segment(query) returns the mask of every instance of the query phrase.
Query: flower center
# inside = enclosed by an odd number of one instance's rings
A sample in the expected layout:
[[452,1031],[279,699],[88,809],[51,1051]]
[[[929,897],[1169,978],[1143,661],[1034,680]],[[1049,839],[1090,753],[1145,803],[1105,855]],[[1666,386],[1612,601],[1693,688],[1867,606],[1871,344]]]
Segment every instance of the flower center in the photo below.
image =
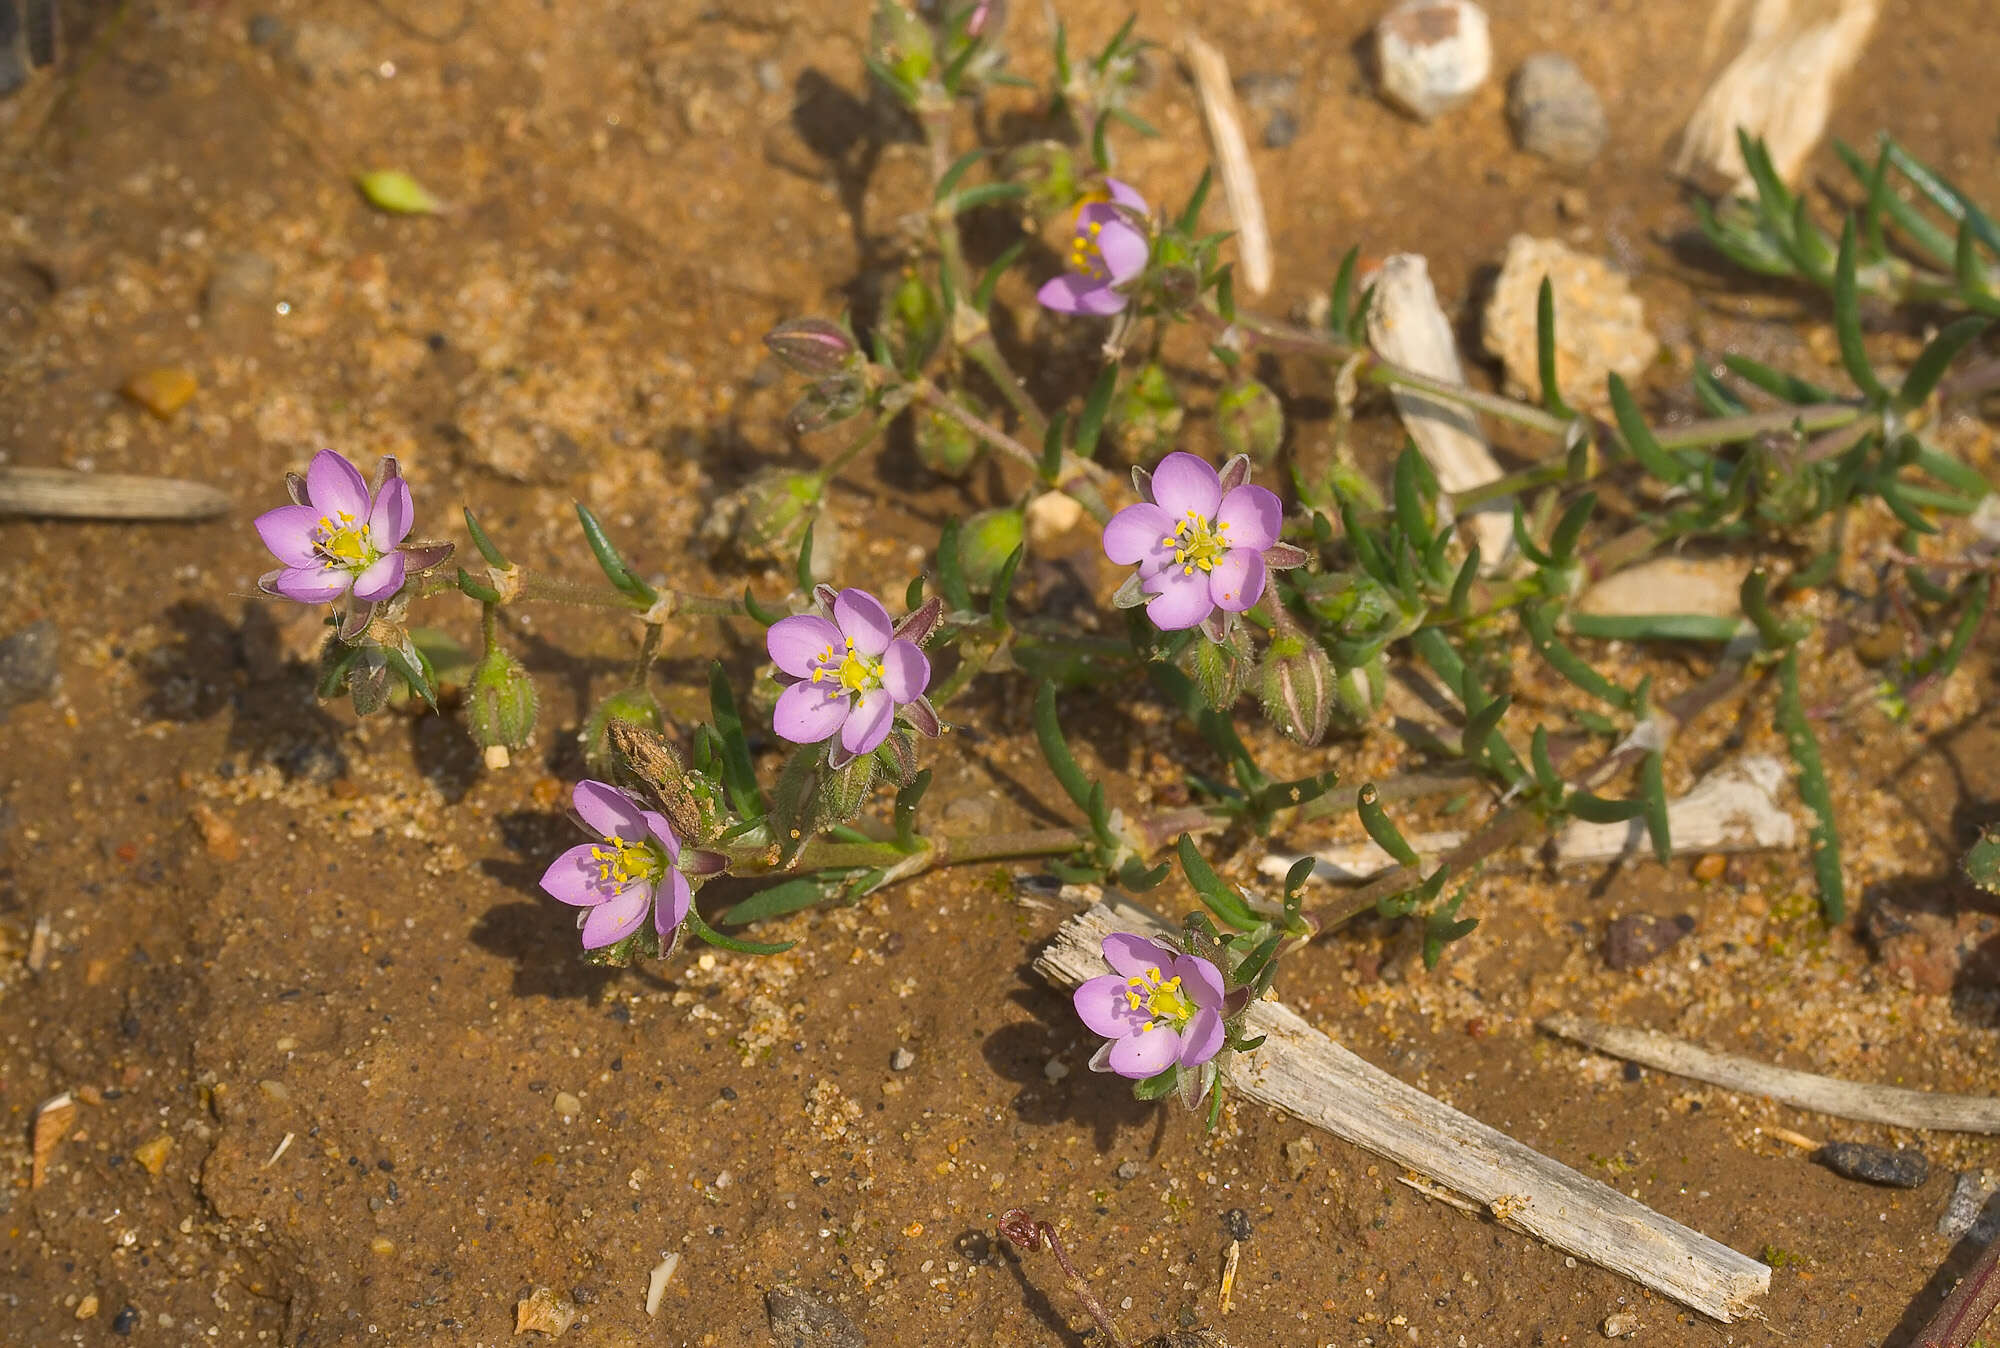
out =
[[318,523],[314,542],[318,551],[336,565],[351,569],[365,569],[382,555],[373,548],[366,523],[358,523],[348,512],[338,512],[334,515],[322,516]]
[[1177,1030],[1183,1028],[1193,1017],[1198,1009],[1182,989],[1182,978],[1178,976],[1162,980],[1160,967],[1148,967],[1142,975],[1128,978],[1126,996],[1129,1008],[1135,1011],[1144,1010],[1149,1017],[1141,1032],[1151,1030],[1163,1022]]
[[606,838],[603,845],[592,847],[591,856],[597,865],[600,882],[619,892],[636,882],[653,880],[660,872],[661,862],[657,851],[647,842],[629,843],[616,838]]
[[[841,693],[863,693],[883,685],[884,669],[881,661],[872,661],[856,651],[852,638],[847,638],[844,653],[838,653],[830,644],[823,652],[812,673],[811,680],[814,684],[837,683]],[[836,690],[829,688],[829,694],[834,695]]]
[[1099,241],[1103,226],[1101,221],[1084,222],[1079,220],[1072,240],[1069,263],[1070,269],[1092,280],[1109,281],[1111,274],[1104,260]]
[[1224,522],[1213,525],[1190,508],[1184,519],[1177,523],[1173,532],[1161,539],[1161,546],[1174,549],[1175,563],[1181,567],[1184,575],[1191,576],[1197,568],[1205,573],[1212,572],[1216,563],[1232,546],[1227,536],[1229,524]]

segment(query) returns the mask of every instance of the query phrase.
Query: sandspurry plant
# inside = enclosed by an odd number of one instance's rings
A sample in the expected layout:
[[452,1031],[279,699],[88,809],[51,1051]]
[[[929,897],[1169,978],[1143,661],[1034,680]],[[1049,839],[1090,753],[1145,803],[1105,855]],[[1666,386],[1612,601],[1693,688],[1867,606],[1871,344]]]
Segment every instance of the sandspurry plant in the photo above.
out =
[[[512,559],[466,510],[473,565],[438,574],[450,545],[409,542],[416,503],[386,458],[371,489],[340,454],[325,451],[256,530],[281,563],[264,588],[298,603],[338,602],[317,685],[368,715],[391,705],[394,680],[424,702],[459,708],[495,771],[534,747],[545,702],[508,645],[525,604],[556,603],[607,614],[633,633],[630,665],[573,711],[589,776],[574,798],[596,840],[554,860],[543,886],[581,912],[587,958],[613,966],[670,950],[680,931],[737,952],[780,950],[711,928],[694,900],[704,877],[725,872],[748,884],[715,924],[738,930],[824,904],[844,904],[940,866],[1030,858],[1062,877],[1148,891],[1178,868],[1203,905],[1176,943],[1128,938],[1106,948],[1112,971],[1078,994],[1076,1010],[1107,1043],[1097,1065],[1131,1078],[1140,1095],[1208,1091],[1245,1050],[1241,1016],[1299,942],[1367,910],[1418,924],[1427,963],[1476,925],[1459,911],[1484,860],[1564,820],[1643,821],[1663,858],[1670,834],[1662,764],[1678,728],[1721,699],[1768,686],[1814,822],[1813,860],[1828,917],[1843,912],[1838,836],[1801,679],[1815,614],[1849,602],[1833,579],[1869,570],[1928,635],[1884,674],[1878,704],[1906,707],[1948,679],[1986,622],[2000,566],[1988,552],[1925,560],[1922,538],[1987,494],[1982,474],[1934,440],[1939,400],[2000,387],[2000,363],[1953,370],[2000,310],[2000,230],[1904,149],[1885,144],[1863,210],[1836,242],[1775,179],[1758,183],[1769,210],[1711,221],[1718,247],[1748,265],[1826,288],[1846,384],[1834,390],[1735,356],[1702,363],[1692,396],[1710,415],[1655,430],[1637,390],[1611,379],[1602,415],[1575,410],[1557,385],[1554,291],[1544,289],[1536,334],[1543,392],[1531,402],[1445,383],[1389,363],[1367,347],[1372,290],[1352,249],[1331,278],[1324,322],[1306,328],[1237,311],[1225,232],[1201,232],[1208,179],[1174,212],[1113,173],[1118,128],[1148,132],[1131,108],[1143,44],[1129,24],[1093,53],[1056,28],[1034,141],[998,146],[958,122],[994,88],[1026,82],[1008,67],[1002,4],[876,2],[865,64],[922,144],[932,188],[906,268],[866,315],[789,318],[765,338],[777,362],[809,381],[789,421],[799,436],[845,428],[816,465],[769,465],[714,501],[715,570],[740,567],[717,595],[670,588],[686,557],[628,558],[587,504],[576,513],[598,574],[587,581]],[[1027,720],[1072,822],[950,831],[924,808],[944,713],[981,735],[1011,707]],[[843,561],[828,486],[893,436],[965,501],[911,568]],[[1471,409],[1514,427],[1524,468],[1468,490],[1446,491],[1417,450],[1364,466],[1347,435],[1385,388]],[[1309,830],[1332,810],[1350,811],[1397,865],[1308,912],[1308,861],[1292,869],[1280,906],[1222,879],[1194,839],[1232,848]],[[1069,381],[1074,354],[1042,348],[1048,369],[1016,368],[1029,327],[996,312],[1023,244],[987,259],[961,221],[994,206],[1041,235],[1067,266],[1035,291],[1046,309],[1109,322],[1102,365]],[[1751,553],[1740,616],[1594,614],[1576,600],[1596,580],[1684,543]],[[1113,770],[1121,750],[1073,753],[1063,724],[1094,691],[1093,722],[1146,702],[1180,747],[1171,808],[1148,808]],[[1266,725],[1309,747],[1330,733],[1402,735],[1426,772],[1337,791],[1331,755],[1276,776],[1245,723],[1258,703]],[[1862,288],[1958,310],[1893,379],[1871,367],[1857,297]],[[1459,793],[1477,819],[1450,850],[1424,856],[1388,815],[1389,801]],[[660,693],[659,654],[726,651],[706,669],[707,717]],[[478,603],[482,649],[469,652],[410,612],[449,588]],[[1680,645],[1712,670],[1674,693],[1617,651]],[[1505,556],[1483,557],[1454,521],[1510,501],[1516,522]],[[1394,663],[1424,688],[1429,720],[1380,714]],[[1535,660],[1574,691],[1515,711],[1514,683]],[[1905,529],[1895,554],[1853,556],[1865,511]],[[1169,353],[1202,345],[1217,363],[1211,380]],[[1100,533],[1102,561],[1070,546],[1083,517]]]
[[283,566],[262,576],[258,584],[267,592],[307,605],[330,602],[352,593],[357,600],[372,603],[388,599],[403,586],[408,561],[399,549],[414,525],[413,497],[392,456],[380,459],[373,489],[344,455],[324,449],[314,456],[305,476],[286,475],[293,504],[265,512],[254,522],[261,539]]
[[935,737],[940,729],[937,715],[925,696],[931,677],[930,663],[919,645],[894,623],[879,600],[864,590],[849,588],[818,602],[819,611],[784,618],[770,627],[766,644],[785,688],[773,712],[773,729],[784,739],[799,744],[829,743],[829,765],[836,768],[881,746],[899,715],[927,736]]
[[1126,289],[1146,268],[1150,248],[1146,225],[1150,209],[1143,197],[1125,183],[1107,177],[1103,194],[1087,198],[1077,211],[1067,257],[1067,271],[1043,284],[1036,299],[1046,307],[1062,313],[1104,317],[1122,312],[1131,301]]
[[599,949],[634,935],[650,910],[651,924],[661,952],[670,951],[693,900],[688,878],[676,866],[682,847],[668,820],[625,791],[605,783],[587,780],[575,784],[572,799],[577,818],[597,840],[570,848],[549,865],[540,886],[559,901],[580,908],[581,943],[586,950]]

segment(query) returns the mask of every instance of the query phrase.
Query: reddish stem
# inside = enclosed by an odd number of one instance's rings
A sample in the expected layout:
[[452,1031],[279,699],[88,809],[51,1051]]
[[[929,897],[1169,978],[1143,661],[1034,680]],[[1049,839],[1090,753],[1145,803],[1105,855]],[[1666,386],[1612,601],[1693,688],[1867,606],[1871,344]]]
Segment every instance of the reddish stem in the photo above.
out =
[[1118,1334],[1106,1310],[1072,1262],[1054,1227],[1048,1222],[1037,1219],[1023,1209],[1015,1208],[1003,1213],[998,1223],[999,1232],[1005,1239],[1027,1251],[1038,1251],[1045,1243],[1054,1254],[1063,1271],[1070,1290],[1084,1306],[1112,1348],[1124,1348],[1123,1341]]
[[2000,1239],[1988,1244],[1972,1269],[1953,1291],[1914,1342],[1913,1348],[1966,1348],[2000,1300]]

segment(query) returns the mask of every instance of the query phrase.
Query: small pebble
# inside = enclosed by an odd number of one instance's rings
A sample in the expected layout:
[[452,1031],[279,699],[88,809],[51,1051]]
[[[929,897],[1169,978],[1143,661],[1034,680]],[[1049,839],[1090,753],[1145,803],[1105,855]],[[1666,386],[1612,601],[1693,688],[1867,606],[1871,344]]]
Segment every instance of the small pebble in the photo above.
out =
[[59,646],[57,629],[49,619],[41,619],[0,641],[0,715],[13,706],[47,698],[54,689],[59,671],[58,655]]
[[160,420],[169,420],[195,395],[198,386],[194,376],[186,370],[176,367],[159,367],[141,371],[128,378],[121,388],[123,394]]
[[865,1348],[865,1338],[849,1317],[836,1307],[821,1303],[812,1294],[791,1286],[779,1285],[770,1289],[765,1297],[769,1331],[773,1342],[788,1348]]
[[566,1090],[556,1093],[553,1103],[555,1111],[566,1120],[572,1119],[581,1113],[582,1103],[576,1095]]
[[1310,1137],[1301,1137],[1284,1143],[1283,1150],[1288,1171],[1294,1181],[1300,1179],[1316,1162],[1316,1145]]
[[889,1064],[892,1071],[900,1072],[909,1069],[916,1062],[916,1054],[906,1047],[898,1047],[893,1053]]
[[1470,0],[1404,0],[1379,21],[1374,31],[1377,74],[1384,99],[1426,123],[1463,102],[1488,79],[1491,69],[1491,43],[1487,14]]
[[122,1336],[129,1336],[137,1324],[139,1313],[136,1307],[128,1304],[121,1308],[111,1323],[112,1333]]
[[1230,1208],[1224,1215],[1224,1227],[1232,1239],[1240,1242],[1250,1240],[1253,1232],[1252,1225],[1245,1210],[1241,1208]]
[[1928,1160],[1922,1151],[1915,1148],[1893,1149],[1864,1143],[1832,1142],[1824,1145],[1813,1154],[1813,1159],[1846,1178],[1899,1188],[1918,1188],[1926,1182],[1929,1172]]
[[1625,971],[1640,968],[1656,959],[1674,946],[1694,929],[1695,923],[1691,915],[1682,914],[1668,919],[1646,914],[1629,914],[1616,919],[1609,925],[1604,945],[1604,960],[1611,969]]
[[1634,1312],[1626,1311],[1611,1314],[1604,1320],[1601,1328],[1604,1336],[1612,1339],[1630,1337],[1641,1327],[1639,1318]]
[[533,1331],[546,1334],[552,1338],[561,1336],[576,1320],[578,1313],[573,1306],[563,1300],[550,1288],[540,1287],[517,1303],[515,1334]]
[[133,1158],[141,1164],[149,1174],[156,1176],[160,1174],[173,1147],[173,1138],[167,1134],[160,1134],[139,1145],[133,1152]]
[[1051,1057],[1044,1065],[1043,1074],[1050,1083],[1060,1082],[1070,1074],[1070,1068],[1057,1057]]
[[99,1299],[95,1294],[86,1294],[75,1308],[74,1316],[78,1321],[86,1320],[94,1317],[98,1312],[100,1304]]
[[251,45],[262,48],[276,45],[284,36],[285,28],[281,19],[269,13],[258,13],[251,17],[247,26],[247,36]]
[[1545,52],[1528,57],[1515,73],[1509,90],[1508,115],[1522,148],[1563,167],[1580,168],[1596,159],[1608,141],[1609,129],[1601,98],[1572,61],[1559,53]]
[[1130,1180],[1136,1177],[1140,1172],[1141,1166],[1135,1161],[1127,1160],[1119,1164],[1114,1173],[1121,1180]]

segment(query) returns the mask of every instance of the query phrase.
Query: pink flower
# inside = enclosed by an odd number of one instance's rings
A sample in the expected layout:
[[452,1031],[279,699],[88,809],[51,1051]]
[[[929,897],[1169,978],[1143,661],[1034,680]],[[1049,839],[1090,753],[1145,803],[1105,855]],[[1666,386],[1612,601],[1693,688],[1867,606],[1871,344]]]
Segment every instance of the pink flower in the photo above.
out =
[[1134,213],[1142,220],[1151,210],[1143,198],[1125,183],[1106,178],[1107,194],[1088,199],[1077,212],[1067,272],[1043,284],[1036,297],[1043,306],[1062,313],[1107,316],[1123,311],[1130,300],[1121,288],[1145,271],[1151,247],[1145,230],[1133,221]]
[[1102,941],[1103,957],[1115,972],[1087,980],[1074,992],[1074,1007],[1087,1028],[1108,1040],[1089,1063],[1093,1071],[1110,1071],[1131,1079],[1148,1079],[1176,1066],[1195,1068],[1213,1058],[1225,1043],[1223,977],[1215,964],[1198,956],[1183,954],[1157,942],[1130,933],[1114,933]]
[[650,907],[663,954],[671,945],[675,932],[691,908],[692,892],[688,878],[677,867],[682,848],[665,817],[646,808],[631,794],[605,783],[586,780],[574,786],[573,803],[578,817],[601,841],[572,847],[553,862],[540,881],[543,889],[559,901],[581,908],[582,946],[587,950],[608,946],[633,934]]
[[811,744],[839,737],[831,755],[834,767],[875,750],[886,739],[899,711],[925,734],[936,736],[940,724],[925,695],[931,667],[918,642],[936,621],[938,606],[928,603],[897,626],[873,594],[852,587],[837,594],[823,585],[816,592],[818,612],[795,615],[776,622],[767,633],[767,648],[788,686],[778,699],[773,722],[775,733],[794,743]]
[[1249,610],[1264,594],[1268,570],[1301,565],[1306,554],[1279,541],[1283,507],[1274,492],[1245,482],[1250,464],[1244,455],[1231,460],[1221,473],[1196,455],[1180,452],[1167,455],[1150,476],[1134,472],[1144,501],[1120,510],[1106,525],[1102,538],[1103,551],[1117,565],[1137,565],[1136,586],[1126,583],[1133,604],[1146,601],[1149,619],[1162,630],[1181,630],[1204,623],[1218,609],[1229,615]]
[[353,465],[336,451],[323,450],[314,457],[303,479],[287,474],[294,504],[267,511],[254,524],[266,546],[283,565],[260,578],[259,589],[300,603],[315,604],[334,601],[349,593],[368,604],[394,596],[404,583],[408,562],[401,548],[414,523],[412,496],[392,456],[381,459],[373,492]]

